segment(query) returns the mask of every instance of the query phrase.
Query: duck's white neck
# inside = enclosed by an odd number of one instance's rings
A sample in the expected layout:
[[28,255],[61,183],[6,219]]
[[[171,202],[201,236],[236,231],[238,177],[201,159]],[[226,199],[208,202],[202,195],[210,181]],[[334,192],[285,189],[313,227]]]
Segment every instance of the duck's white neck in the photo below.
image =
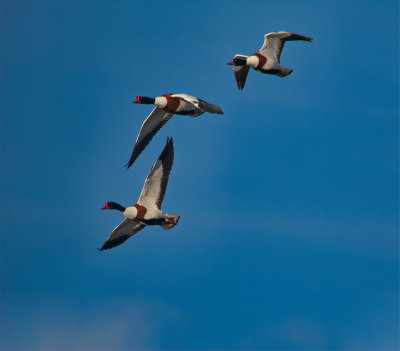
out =
[[162,109],[166,107],[167,105],[167,98],[163,96],[159,96],[161,97],[156,97],[155,100],[154,105]]
[[247,57],[247,65],[248,65],[254,68],[258,66],[259,62],[259,58],[258,57],[253,55],[254,56],[251,56]]
[[128,219],[135,219],[137,216],[138,212],[136,207],[132,206],[127,208],[126,208],[124,212],[123,211],[124,216]]

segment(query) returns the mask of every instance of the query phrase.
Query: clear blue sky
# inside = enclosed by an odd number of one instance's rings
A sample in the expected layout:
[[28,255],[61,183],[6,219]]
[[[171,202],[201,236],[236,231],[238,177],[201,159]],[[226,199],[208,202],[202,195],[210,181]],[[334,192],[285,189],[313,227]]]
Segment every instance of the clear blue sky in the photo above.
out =
[[[0,350],[191,350],[398,350],[399,272],[398,206],[399,86],[398,1],[297,1],[33,1],[1,0],[0,5],[1,123]],[[175,139],[175,161],[163,207],[166,212],[181,214],[181,221],[171,232],[149,227],[123,245],[106,253],[96,251],[123,217],[117,212],[99,211],[106,200],[131,205],[136,202],[147,174],[169,136]],[[130,170],[124,169],[140,127],[152,106],[130,104],[136,95],[155,96],[170,92],[192,94],[224,108],[224,116],[206,114],[196,119],[176,116],[164,127]],[[291,76],[282,79],[250,71],[245,91],[238,92],[231,67],[225,65],[237,53],[252,54],[261,47],[264,34],[279,29],[314,37],[314,43],[290,42],[284,48],[281,64],[295,70]]]

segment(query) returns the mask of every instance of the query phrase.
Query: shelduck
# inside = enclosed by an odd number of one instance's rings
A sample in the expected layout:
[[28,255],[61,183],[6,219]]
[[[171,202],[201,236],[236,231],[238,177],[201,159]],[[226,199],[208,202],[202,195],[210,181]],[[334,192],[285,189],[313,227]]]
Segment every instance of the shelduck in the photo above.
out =
[[239,90],[243,90],[250,67],[261,73],[275,75],[281,77],[289,76],[293,71],[292,69],[286,68],[280,65],[280,58],[284,45],[286,41],[305,41],[312,42],[314,39],[289,32],[279,31],[281,32],[275,32],[269,33],[264,36],[264,43],[260,50],[253,55],[249,56],[239,54],[234,56],[233,60],[227,64],[233,66],[235,77]]
[[172,138],[168,139],[161,154],[148,175],[140,196],[136,204],[126,208],[119,204],[114,202],[107,202],[101,210],[114,209],[122,212],[126,219],[115,228],[110,235],[99,251],[107,250],[115,247],[121,244],[147,226],[158,225],[167,230],[172,229],[178,222],[181,216],[174,214],[164,214],[161,209],[161,205],[165,195],[174,157],[174,148]]
[[166,94],[155,98],[139,96],[131,103],[138,104],[152,104],[156,106],[143,123],[140,130],[130,159],[126,166],[127,168],[131,167],[134,162],[143,151],[155,135],[170,119],[174,114],[181,115],[187,115],[191,117],[196,117],[206,112],[214,114],[224,114],[221,108],[215,105],[210,104],[205,101],[186,94]]

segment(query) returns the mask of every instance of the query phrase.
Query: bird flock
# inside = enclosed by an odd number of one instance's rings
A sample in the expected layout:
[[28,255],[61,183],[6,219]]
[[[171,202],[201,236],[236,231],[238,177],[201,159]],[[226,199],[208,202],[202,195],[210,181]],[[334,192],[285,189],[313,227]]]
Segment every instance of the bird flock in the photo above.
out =
[[[161,205],[165,195],[174,158],[174,147],[172,138],[167,138],[166,145],[146,178],[141,194],[136,204],[126,208],[116,202],[107,202],[102,209],[113,209],[122,212],[126,219],[113,230],[99,251],[111,249],[121,244],[147,226],[159,226],[167,231],[179,223],[180,216],[176,214],[167,214],[162,212]],[[137,96],[133,104],[146,104],[155,105],[153,110],[143,123],[139,132],[130,158],[125,167],[130,168],[147,146],[158,131],[171,119],[174,114],[185,115],[195,118],[206,112],[214,114],[223,114],[222,108],[187,94],[166,94],[153,98]],[[249,56],[238,54],[227,64],[232,66],[239,91],[244,89],[248,73],[251,68],[261,73],[283,77],[290,75],[294,70],[281,66],[280,61],[281,54],[286,41],[304,41],[313,42],[312,38],[288,32],[280,31],[265,34],[263,46],[257,53]]]

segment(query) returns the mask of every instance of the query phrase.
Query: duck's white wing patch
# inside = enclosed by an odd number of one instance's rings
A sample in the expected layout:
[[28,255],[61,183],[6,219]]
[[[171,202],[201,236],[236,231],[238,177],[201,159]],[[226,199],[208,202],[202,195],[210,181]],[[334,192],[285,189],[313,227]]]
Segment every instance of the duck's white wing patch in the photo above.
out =
[[178,114],[187,114],[191,116],[192,117],[196,117],[204,112],[200,113],[199,108],[199,99],[193,96],[186,94],[174,94],[170,96],[180,99],[180,103],[178,108],[176,112]]
[[200,108],[200,109],[210,113],[224,114],[221,108],[215,105],[210,104],[203,100],[187,94],[174,94],[170,96],[177,97],[178,97],[192,104],[196,107]]
[[165,111],[156,107],[146,119],[143,123],[138,135],[132,154],[129,161],[125,167],[130,168],[137,158],[142,152],[150,142],[154,136],[169,120],[173,115],[173,114]]
[[[242,65],[244,66],[233,66],[234,73],[237,84],[239,90],[243,90],[245,86],[246,80],[249,72],[250,66],[246,65]],[[247,57],[248,56],[236,55],[235,54],[234,59],[237,58],[246,59]]]
[[183,99],[191,103],[196,104],[199,102],[199,98],[198,100],[196,97],[186,94],[173,94],[170,96],[174,97],[178,97]]
[[112,232],[106,241],[101,248],[100,251],[107,250],[117,246],[123,243],[128,239],[141,230],[145,227],[145,224],[140,223],[136,223],[134,220],[126,219],[118,225]]
[[314,39],[293,33],[281,31],[279,32],[274,32],[266,34],[264,38],[264,43],[259,52],[268,58],[272,58],[279,63],[280,62],[280,58],[284,45],[286,41],[296,41],[294,40],[310,41],[310,42]]
[[172,138],[167,140],[167,142],[161,154],[147,177],[141,194],[137,203],[142,206],[146,207],[148,209],[156,209],[161,210],[161,205],[167,188],[169,176],[172,168],[174,156],[174,150],[173,141]]

